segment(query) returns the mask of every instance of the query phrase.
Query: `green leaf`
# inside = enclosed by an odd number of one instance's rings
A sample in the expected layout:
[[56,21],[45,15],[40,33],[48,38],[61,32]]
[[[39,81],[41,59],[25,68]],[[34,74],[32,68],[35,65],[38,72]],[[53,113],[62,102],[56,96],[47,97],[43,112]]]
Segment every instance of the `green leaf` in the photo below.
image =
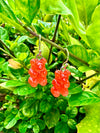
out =
[[86,113],[86,117],[82,120],[81,121],[77,126],[78,133],[99,133],[100,131],[100,116],[99,118],[100,114],[100,103],[96,103],[85,107]]
[[45,122],[43,120],[39,119],[37,119],[36,122],[40,129],[40,130],[44,130],[46,125],[45,126]]
[[77,124],[75,120],[71,119],[69,119],[68,122],[68,126],[72,129],[76,129],[76,124]]
[[12,114],[9,114],[6,118],[4,122],[4,125],[6,129],[9,129],[13,127],[17,122],[17,120],[16,115]]
[[12,49],[13,50],[15,55],[18,57],[22,56],[19,54],[25,54],[26,53],[28,57],[30,50],[29,52],[29,48],[23,43],[21,43],[19,44]]
[[46,124],[49,129],[55,126],[59,120],[60,118],[60,113],[58,109],[53,109],[49,112],[48,112],[44,115],[44,119]]
[[24,83],[19,80],[9,80],[5,83],[5,87],[15,87],[24,85],[26,83]]
[[81,0],[76,0],[76,2],[79,14],[81,21],[83,21],[86,26],[88,26],[89,22],[90,24],[92,14],[98,3],[98,0],[87,0],[89,1],[85,0],[83,0],[79,1]]
[[100,5],[98,5],[95,9],[95,10],[92,16],[92,22],[88,27],[86,31],[86,35],[90,46],[92,49],[96,51],[100,54],[100,43],[99,45],[100,39],[100,20],[99,16],[100,12]]
[[14,90],[14,94],[17,94],[22,96],[25,95],[31,94],[35,92],[36,90],[37,89],[32,87],[28,84],[25,84],[25,85],[18,87]]
[[33,130],[34,133],[39,133],[40,130],[38,125],[34,125]]
[[74,94],[78,93],[82,91],[82,89],[81,85],[79,85],[75,83],[70,83],[70,87],[68,88],[69,94]]
[[[76,30],[82,37],[82,38],[86,39],[85,33],[85,29],[81,23],[80,24],[79,17],[76,4],[75,1],[76,0],[69,0],[65,1],[59,0],[54,0],[56,1],[51,0],[45,1],[47,0],[42,0],[40,4],[41,10],[47,14],[59,14],[68,15],[70,21]],[[48,6],[49,4],[49,8]]]
[[36,15],[40,6],[40,0],[24,0],[18,1],[20,0],[15,0],[15,3],[17,7],[18,8],[20,13],[24,18],[25,21],[29,24],[31,24],[32,21]]
[[7,42],[5,41],[10,39],[9,38],[7,30],[2,27],[0,27],[0,38],[3,42]]
[[36,114],[38,110],[39,102],[37,101],[32,100],[34,99],[28,99],[24,105],[22,109],[22,111],[23,115],[30,118],[31,117],[35,115],[36,115]]
[[0,64],[3,64],[5,61],[5,59],[0,57]]
[[89,91],[82,91],[84,92],[72,95],[71,96],[69,99],[69,105],[72,106],[80,106],[92,104],[100,101],[100,99],[96,94]]
[[66,122],[68,121],[68,116],[65,114],[61,114],[61,121]]
[[69,133],[69,129],[67,123],[63,122],[59,121],[61,122],[58,122],[56,126],[55,125],[54,133]]
[[0,3],[5,11],[6,11],[7,15],[5,15],[10,17],[10,18],[16,22],[18,22],[18,21],[15,15],[12,10],[9,6],[10,5],[6,5],[8,4],[3,0],[1,0],[1,3]]
[[78,108],[76,107],[67,107],[66,110],[66,114],[67,114],[69,118],[75,118],[77,116],[78,112]]
[[17,23],[12,19],[11,19],[3,14],[4,13],[0,13],[0,20],[9,24],[12,26],[13,26],[20,31],[24,32],[25,33],[26,32],[24,28],[19,24]]
[[41,112],[45,113],[49,111],[50,110],[52,106],[51,103],[50,103],[46,100],[42,100],[40,104],[40,108]]
[[80,70],[78,71],[85,72],[90,70],[93,69],[87,66],[80,66],[78,69]]
[[[71,45],[67,47],[69,51],[69,52],[83,60],[83,61],[88,62],[89,59],[88,54],[88,53],[84,47],[80,45]],[[69,57],[69,61],[73,63],[74,65],[78,66],[83,65],[83,63],[74,58],[70,56]]]
[[[41,50],[42,52],[41,53],[43,57],[47,60],[48,60],[49,54],[49,49],[47,45],[42,41],[41,44]],[[39,52],[39,41],[37,41],[36,44],[35,51],[34,49],[35,57]],[[53,62],[52,61],[52,54],[51,54],[49,63]]]
[[90,67],[92,67],[92,68],[97,70],[100,71],[100,56],[96,58],[95,58],[90,61],[89,62]]
[[0,122],[4,121],[4,115],[1,111],[0,114]]
[[18,128],[20,133],[26,133],[27,128],[28,126],[26,121],[23,121],[20,123]]

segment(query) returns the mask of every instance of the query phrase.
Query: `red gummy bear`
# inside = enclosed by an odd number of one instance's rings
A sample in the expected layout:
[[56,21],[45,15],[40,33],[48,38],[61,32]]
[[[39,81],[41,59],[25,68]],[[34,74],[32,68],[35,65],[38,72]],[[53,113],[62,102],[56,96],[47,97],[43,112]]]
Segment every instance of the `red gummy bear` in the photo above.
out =
[[45,86],[47,83],[47,78],[46,80],[47,72],[47,71],[45,67],[45,63],[47,62],[45,58],[41,58],[43,59],[33,59],[30,61],[31,65],[31,69],[30,67],[28,74],[29,72],[30,76],[28,80],[29,84],[33,87],[36,87],[39,83],[41,86]]
[[60,70],[56,70],[55,73],[55,80],[54,78],[52,82],[53,86],[51,89],[51,92],[54,97],[59,97],[61,93],[62,96],[67,96],[68,94],[68,89],[70,85],[70,83],[68,79],[71,74],[71,72],[69,70],[65,69],[65,71]]

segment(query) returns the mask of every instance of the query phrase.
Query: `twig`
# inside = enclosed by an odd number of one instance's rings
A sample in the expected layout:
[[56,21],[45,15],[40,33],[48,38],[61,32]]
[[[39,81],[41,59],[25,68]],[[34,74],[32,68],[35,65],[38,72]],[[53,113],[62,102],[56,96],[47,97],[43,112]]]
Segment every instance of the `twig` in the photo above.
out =
[[11,54],[12,55],[15,57],[13,53],[5,43],[0,39],[0,43],[8,49],[8,50]]
[[[55,30],[54,35],[52,39],[52,42],[55,42],[55,40],[58,28],[61,16],[60,14],[58,17],[58,18]],[[53,46],[51,45],[49,53],[48,62],[49,64],[50,57],[52,50]]]
[[16,58],[15,57],[3,49],[1,47],[0,50],[2,51],[12,58]]
[[[67,54],[66,50],[67,49],[63,48],[55,43],[41,36],[41,39],[45,41],[51,45],[61,50],[66,54]],[[24,25],[23,24],[19,19],[19,21],[20,25],[24,27],[22,28],[25,28],[28,32],[34,36],[39,37],[39,35],[34,32],[28,27]],[[90,65],[85,61],[76,56],[69,52],[69,55],[74,58],[78,60],[84,64],[88,66]]]
[[7,78],[0,77],[0,79],[10,80],[11,79]]
[[82,82],[88,79],[91,78],[96,75],[99,74],[100,74],[100,72],[96,72],[96,73],[85,78],[79,81],[74,82],[77,83],[84,83]]

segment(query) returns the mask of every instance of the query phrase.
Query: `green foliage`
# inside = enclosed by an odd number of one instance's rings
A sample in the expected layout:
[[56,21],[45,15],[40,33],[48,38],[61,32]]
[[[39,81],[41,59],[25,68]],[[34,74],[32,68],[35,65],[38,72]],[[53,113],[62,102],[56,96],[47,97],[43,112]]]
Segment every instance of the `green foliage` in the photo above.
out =
[[[69,0],[13,0],[1,0],[0,3],[0,132],[9,133],[14,133],[18,132],[23,133],[32,133],[30,132],[39,133],[75,133],[76,131],[79,133],[87,133],[91,132],[95,133],[99,132],[99,110],[100,94],[99,90],[100,64],[100,44],[99,46],[100,38],[100,2],[96,0],[89,1]],[[37,87],[32,87],[28,82],[29,75],[27,71],[31,68],[30,61],[31,59],[36,57],[39,52],[39,41],[37,37],[40,33],[42,36],[41,47],[41,51],[42,56],[48,60],[50,52],[50,44],[53,45],[53,49],[51,49],[51,53],[49,63],[47,62],[45,67],[46,67],[48,73],[47,76],[47,85],[45,86],[37,85]],[[54,71],[59,69],[68,56],[64,52],[64,48],[68,48],[69,54],[69,59],[67,63],[67,69],[71,72],[71,76],[69,77],[70,85],[68,89],[68,96],[64,97],[60,95],[57,99],[51,94],[50,90],[52,86],[52,81],[55,77]],[[62,15],[60,19],[59,28],[57,28],[57,34],[55,29],[57,21],[58,14]],[[98,74],[91,78],[87,76],[91,71]],[[55,40],[56,47],[54,47],[54,43],[50,40]],[[56,34],[56,38],[52,37]]]

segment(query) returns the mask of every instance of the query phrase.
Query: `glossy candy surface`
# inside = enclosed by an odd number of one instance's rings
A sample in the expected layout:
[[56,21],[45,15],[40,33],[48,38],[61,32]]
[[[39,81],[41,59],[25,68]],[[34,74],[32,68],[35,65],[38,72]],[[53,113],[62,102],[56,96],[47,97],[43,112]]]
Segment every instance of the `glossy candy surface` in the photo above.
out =
[[56,70],[55,73],[55,80],[54,78],[52,82],[53,86],[51,89],[51,92],[54,97],[59,97],[61,93],[62,96],[67,96],[68,94],[68,89],[70,85],[70,83],[68,79],[71,74],[71,72],[69,70],[65,69],[65,71],[60,70]]
[[28,72],[30,75],[29,79],[28,80],[29,84],[33,87],[36,87],[39,83],[41,86],[45,86],[47,83],[47,78],[46,80],[47,72],[47,71],[45,67],[45,63],[47,62],[45,58],[41,58],[43,59],[33,59],[30,61],[31,65],[31,67]]

